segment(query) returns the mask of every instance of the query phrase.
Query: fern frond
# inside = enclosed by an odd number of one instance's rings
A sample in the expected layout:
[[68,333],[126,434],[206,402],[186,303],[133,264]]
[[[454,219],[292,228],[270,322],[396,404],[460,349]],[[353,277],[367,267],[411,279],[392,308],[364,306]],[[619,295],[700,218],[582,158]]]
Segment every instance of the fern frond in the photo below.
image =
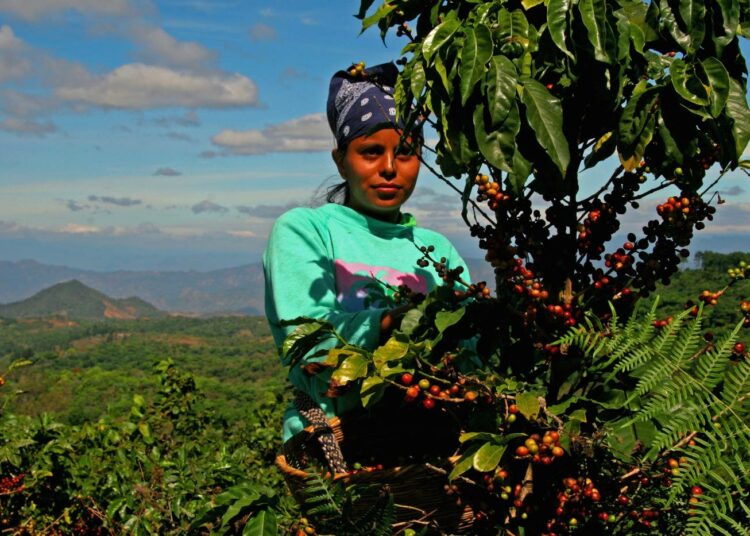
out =
[[[675,343],[676,338],[685,318],[689,311],[685,311],[673,319],[671,323],[666,326],[652,339],[648,340],[644,347],[645,353],[639,353],[636,355],[623,355],[623,358],[615,369],[615,373],[631,371],[653,360],[655,356],[663,355],[663,351],[668,351]],[[654,333],[653,323],[649,323],[651,333]],[[641,327],[646,328],[646,325],[641,320]]]
[[341,515],[342,511],[340,501],[331,490],[332,480],[327,480],[317,473],[308,473],[303,491],[304,502],[303,507],[306,513],[311,516],[330,516]]
[[393,495],[386,489],[381,489],[378,497],[367,511],[354,521],[354,526],[362,528],[362,536],[390,536],[393,531],[392,525],[396,520],[394,501]]
[[[722,392],[722,400],[728,407],[732,408],[737,407],[738,410],[742,411],[744,406],[750,405],[750,360],[747,360],[730,366],[724,379],[724,388]],[[747,413],[749,408],[745,407],[743,412]]]
[[[645,369],[641,371],[641,378],[633,393],[631,398],[637,398],[652,390],[664,382],[672,382],[676,379],[674,375],[682,370],[690,358],[695,355],[701,339],[700,326],[701,328],[700,316],[685,330],[680,329],[685,312],[675,319],[665,331],[655,342],[655,359],[653,363],[644,364]],[[669,342],[668,348],[663,347]]]
[[569,337],[571,343],[585,350],[595,350],[605,355],[593,364],[600,370],[612,371],[604,379],[604,384],[619,389],[634,379],[637,383],[625,405],[634,413],[622,420],[622,427],[638,423],[653,423],[657,432],[647,441],[644,461],[656,459],[671,451],[689,435],[695,436],[695,445],[678,449],[687,460],[673,478],[667,505],[684,501],[692,486],[699,485],[705,490],[697,504],[691,504],[685,534],[691,536],[722,534],[748,534],[750,529],[750,360],[733,362],[733,348],[742,324],[709,347],[701,340],[701,312],[693,320],[687,311],[677,316],[656,335],[652,326],[654,308],[649,319],[634,313],[624,326],[607,325],[607,346],[601,345],[602,334],[595,331],[582,329]]

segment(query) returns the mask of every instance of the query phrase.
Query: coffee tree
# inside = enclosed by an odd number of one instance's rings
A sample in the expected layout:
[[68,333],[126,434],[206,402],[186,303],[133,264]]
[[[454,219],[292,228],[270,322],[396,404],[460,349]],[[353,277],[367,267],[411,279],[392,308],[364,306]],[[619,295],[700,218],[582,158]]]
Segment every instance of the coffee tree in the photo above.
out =
[[[734,269],[724,288],[705,291],[680,314],[657,319],[656,309],[638,308],[637,302],[671,280],[694,235],[712,219],[721,201],[715,186],[727,172],[749,166],[741,157],[750,139],[746,68],[738,40],[750,35],[750,2],[735,0],[439,0],[390,0],[378,6],[371,0],[362,0],[359,15],[364,29],[378,27],[384,40],[393,33],[405,40],[395,92],[399,113],[411,124],[430,124],[438,134],[434,171],[460,193],[464,219],[495,270],[494,297],[483,283],[470,284],[424,247],[420,264],[437,268],[448,284],[415,304],[392,339],[372,353],[341,342],[315,370],[333,368],[330,394],[357,387],[366,406],[376,406],[386,392],[402,389],[406,403],[421,402],[426,410],[459,411],[466,425],[461,441],[461,457],[450,472],[447,493],[460,493],[460,484],[471,482],[489,493],[476,508],[476,533],[541,534],[591,533],[734,534],[750,532],[750,391],[750,361],[739,337],[750,307],[743,301],[736,329],[717,339],[700,331],[703,312],[748,273],[744,263]],[[329,327],[310,321],[295,332],[285,349],[293,364]],[[641,209],[643,228],[616,242],[623,214]],[[392,289],[397,300],[413,299],[409,288]]]

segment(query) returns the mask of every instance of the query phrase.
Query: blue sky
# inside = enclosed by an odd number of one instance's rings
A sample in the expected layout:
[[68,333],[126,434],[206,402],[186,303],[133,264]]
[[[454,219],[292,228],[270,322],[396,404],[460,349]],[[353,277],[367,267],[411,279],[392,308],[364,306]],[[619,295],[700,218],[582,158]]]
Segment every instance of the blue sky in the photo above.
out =
[[[291,205],[308,204],[322,183],[337,180],[329,155],[333,142],[324,117],[328,79],[333,72],[359,60],[372,64],[396,59],[403,42],[391,35],[384,47],[376,30],[359,35],[360,22],[353,17],[360,3],[355,0],[296,1],[212,0],[0,0],[0,260],[30,259],[91,269],[209,269],[258,261],[274,217]],[[413,199],[406,206],[423,223],[447,234],[467,257],[480,255],[457,217],[458,200],[425,169]],[[734,243],[746,235],[750,208],[743,175],[736,174],[724,182],[731,216],[713,226],[710,244]]]

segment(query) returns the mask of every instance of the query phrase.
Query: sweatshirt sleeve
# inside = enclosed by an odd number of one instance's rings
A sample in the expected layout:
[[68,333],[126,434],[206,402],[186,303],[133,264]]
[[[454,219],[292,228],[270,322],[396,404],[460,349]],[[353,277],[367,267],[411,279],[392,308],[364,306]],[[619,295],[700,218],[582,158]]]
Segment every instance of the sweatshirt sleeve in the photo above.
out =
[[356,312],[344,311],[336,298],[335,273],[330,241],[325,230],[324,222],[318,221],[311,209],[298,208],[288,212],[278,219],[273,228],[264,257],[264,269],[266,285],[266,312],[277,346],[281,345],[285,337],[294,330],[296,326],[281,326],[279,322],[304,316],[325,320],[331,323],[340,335],[350,343],[372,349],[376,347],[380,336],[380,320],[385,309],[368,309]]

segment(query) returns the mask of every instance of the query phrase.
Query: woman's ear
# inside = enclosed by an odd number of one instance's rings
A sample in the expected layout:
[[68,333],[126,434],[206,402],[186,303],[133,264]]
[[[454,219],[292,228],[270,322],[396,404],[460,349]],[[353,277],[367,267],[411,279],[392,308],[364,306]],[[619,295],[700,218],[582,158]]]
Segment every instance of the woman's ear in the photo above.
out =
[[344,179],[346,179],[345,167],[344,166],[345,153],[338,149],[339,148],[334,148],[331,153],[334,162],[340,175]]

